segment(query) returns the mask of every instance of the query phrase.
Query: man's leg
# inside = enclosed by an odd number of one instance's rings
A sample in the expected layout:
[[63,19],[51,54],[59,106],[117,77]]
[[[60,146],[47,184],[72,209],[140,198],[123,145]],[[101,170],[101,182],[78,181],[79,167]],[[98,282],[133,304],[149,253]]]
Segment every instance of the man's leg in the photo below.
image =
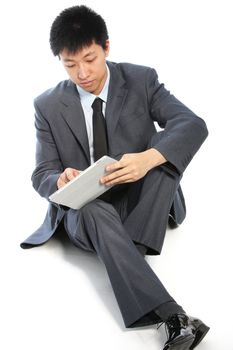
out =
[[[169,305],[169,311],[171,314],[184,312],[182,308],[178,305],[168,293],[156,275],[138,251],[124,227],[120,216],[113,205],[104,201],[97,199],[80,209],[78,215],[76,210],[69,210],[66,214],[64,222],[66,230],[74,244],[84,249],[95,252],[104,263],[126,327],[144,326],[158,322],[167,318],[168,307],[163,310],[164,305]],[[158,309],[158,313],[153,311]]]
[[[129,184],[129,189],[127,195],[127,212],[122,219],[126,230],[134,242],[137,242],[148,247],[147,254],[152,255],[160,254],[162,248],[169,217],[170,213],[175,224],[181,224],[185,217],[186,211],[184,198],[179,184],[181,179],[181,176],[172,164],[167,163],[161,166],[153,168],[143,178],[136,182]],[[163,136],[163,132],[159,132],[153,136],[148,145],[148,149],[154,146]]]
[[168,219],[171,207],[179,184],[180,178],[179,176],[174,177],[168,173],[161,167],[157,167],[148,172],[144,178],[130,185],[127,196],[127,214],[123,220],[123,224],[125,229],[133,241],[144,245],[148,247],[147,254],[152,255],[160,254],[162,248],[167,227]]

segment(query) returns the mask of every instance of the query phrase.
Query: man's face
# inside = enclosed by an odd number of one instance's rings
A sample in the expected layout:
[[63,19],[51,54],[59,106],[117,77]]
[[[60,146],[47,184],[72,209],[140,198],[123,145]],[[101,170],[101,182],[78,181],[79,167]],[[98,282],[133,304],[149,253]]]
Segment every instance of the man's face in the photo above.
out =
[[107,41],[105,50],[99,45],[93,42],[91,45],[80,50],[75,53],[71,53],[64,49],[59,55],[62,62],[71,80],[85,90],[98,96],[103,87],[107,77],[106,61],[109,51],[109,41]]

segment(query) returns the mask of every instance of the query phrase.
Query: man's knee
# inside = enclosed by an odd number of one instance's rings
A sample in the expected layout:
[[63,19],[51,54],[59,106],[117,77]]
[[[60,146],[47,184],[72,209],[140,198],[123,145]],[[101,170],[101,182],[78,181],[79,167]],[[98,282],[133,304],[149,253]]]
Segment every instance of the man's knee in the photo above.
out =
[[100,215],[111,205],[107,203],[100,199],[96,199],[92,201],[83,206],[80,210],[81,215],[85,218],[95,217]]

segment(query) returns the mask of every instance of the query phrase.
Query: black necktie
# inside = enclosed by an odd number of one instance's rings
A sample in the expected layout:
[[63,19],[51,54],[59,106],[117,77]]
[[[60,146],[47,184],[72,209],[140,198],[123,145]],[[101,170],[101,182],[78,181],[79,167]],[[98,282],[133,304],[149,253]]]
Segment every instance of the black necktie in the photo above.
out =
[[108,141],[107,137],[106,124],[104,116],[102,112],[102,102],[103,102],[100,98],[96,98],[93,103],[92,105],[93,111],[93,137],[94,157],[94,161],[96,161],[103,156],[108,154]]

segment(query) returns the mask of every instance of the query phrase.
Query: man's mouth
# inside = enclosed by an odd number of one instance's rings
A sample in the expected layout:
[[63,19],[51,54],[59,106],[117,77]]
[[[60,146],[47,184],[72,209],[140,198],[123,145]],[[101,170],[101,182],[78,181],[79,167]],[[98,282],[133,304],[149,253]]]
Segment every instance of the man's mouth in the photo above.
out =
[[95,81],[93,80],[91,81],[80,82],[80,85],[86,87],[91,86],[89,85],[93,85],[91,84]]

